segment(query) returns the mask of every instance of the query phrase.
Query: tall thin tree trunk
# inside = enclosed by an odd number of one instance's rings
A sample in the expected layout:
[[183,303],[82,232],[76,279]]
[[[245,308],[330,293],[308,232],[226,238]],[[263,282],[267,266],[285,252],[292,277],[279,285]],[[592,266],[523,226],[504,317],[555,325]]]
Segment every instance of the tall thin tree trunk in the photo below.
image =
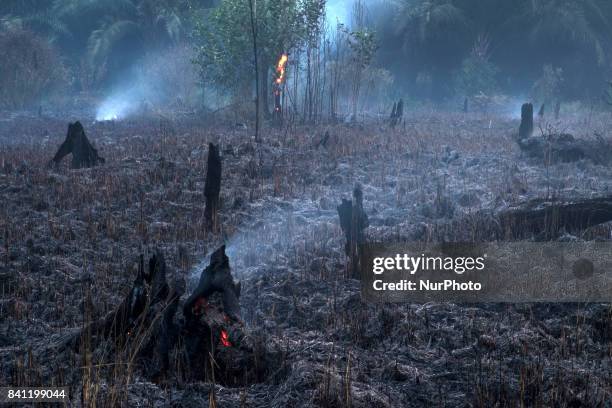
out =
[[264,63],[261,74],[262,75],[261,82],[261,91],[262,99],[261,108],[264,118],[269,119],[271,116],[269,108],[269,82],[270,78],[268,74],[268,64]]
[[259,140],[260,122],[260,105],[259,100],[260,96],[259,75],[259,66],[257,46],[256,10],[256,0],[249,0],[250,14],[251,26],[253,41],[254,62],[255,66],[255,84],[256,88],[255,105],[256,110],[255,127],[255,141],[258,142]]

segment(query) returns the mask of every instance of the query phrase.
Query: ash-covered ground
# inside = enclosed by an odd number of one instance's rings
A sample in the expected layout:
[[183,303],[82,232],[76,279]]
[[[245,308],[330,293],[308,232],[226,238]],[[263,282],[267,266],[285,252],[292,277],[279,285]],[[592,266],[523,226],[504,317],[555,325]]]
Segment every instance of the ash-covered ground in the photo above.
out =
[[[265,129],[261,143],[252,141],[252,131],[228,122],[185,116],[170,118],[152,117],[113,122],[83,122],[88,136],[107,163],[91,169],[71,170],[66,162],[58,168],[47,165],[66,135],[67,120],[13,116],[0,123],[0,385],[70,385],[76,406],[96,400],[99,406],[258,407],[566,406],[571,407],[612,405],[612,307],[608,304],[368,304],[361,301],[359,281],[345,278],[344,240],[336,209],[342,198],[349,198],[354,185],[361,185],[370,226],[366,231],[367,240],[432,240],[435,226],[483,213],[493,213],[534,198],[555,197],[574,199],[611,194],[612,169],[586,160],[552,165],[522,156],[514,140],[519,121],[505,117],[422,112],[409,115],[396,130],[378,122]],[[193,289],[210,253],[225,241],[233,273],[242,283],[241,308],[247,330],[262,333],[267,347],[277,351],[282,360],[263,381],[235,387],[170,378],[163,382],[151,382],[136,361],[120,361],[103,350],[83,354],[58,347],[65,334],[113,310],[129,290],[134,277],[132,267],[144,245],[156,245],[164,252],[170,271]],[[221,196],[221,234],[214,236],[205,232],[204,194],[208,142],[220,143],[223,165]],[[609,117],[577,115],[550,125],[580,138],[611,138]],[[611,239],[612,225],[603,225],[567,239]]]

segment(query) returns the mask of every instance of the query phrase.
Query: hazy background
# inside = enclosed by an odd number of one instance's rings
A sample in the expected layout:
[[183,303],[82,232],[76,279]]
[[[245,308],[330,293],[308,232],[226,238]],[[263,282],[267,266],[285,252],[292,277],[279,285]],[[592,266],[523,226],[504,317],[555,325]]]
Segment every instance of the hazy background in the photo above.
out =
[[[578,102],[603,109],[607,108],[607,80],[611,78],[612,3],[606,0],[364,0],[360,1],[344,0],[258,0],[255,8],[259,50],[261,114],[270,117],[276,60],[283,53],[290,53],[282,105],[295,117],[305,121],[348,115],[352,112],[383,114],[397,98],[404,98],[409,108],[424,103],[460,108],[467,97],[472,108],[486,110],[528,99],[541,104]],[[210,110],[236,105],[235,111],[246,114],[255,95],[254,61],[248,0],[3,0],[0,4],[0,108],[11,110],[91,106],[97,119],[119,119],[137,112],[159,109]]]

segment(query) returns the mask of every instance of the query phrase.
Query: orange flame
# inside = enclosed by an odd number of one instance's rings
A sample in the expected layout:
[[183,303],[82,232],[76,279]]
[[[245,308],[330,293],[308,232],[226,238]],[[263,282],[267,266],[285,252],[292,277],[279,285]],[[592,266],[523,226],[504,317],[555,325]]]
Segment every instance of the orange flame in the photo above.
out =
[[231,347],[232,345],[230,341],[229,340],[229,336],[227,332],[225,330],[221,329],[221,339],[220,337],[221,342],[224,347]]
[[282,54],[277,64],[277,68],[276,69],[277,75],[276,84],[279,85],[284,81],[285,73],[285,67],[288,60],[288,55],[286,54]]

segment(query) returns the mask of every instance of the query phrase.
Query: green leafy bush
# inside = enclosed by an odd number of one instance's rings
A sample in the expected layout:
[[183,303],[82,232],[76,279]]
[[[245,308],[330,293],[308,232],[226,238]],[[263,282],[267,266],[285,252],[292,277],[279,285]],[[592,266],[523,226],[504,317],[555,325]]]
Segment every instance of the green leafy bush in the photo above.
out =
[[455,89],[458,95],[472,97],[481,94],[490,95],[498,90],[497,77],[499,70],[493,63],[484,58],[473,55],[463,61],[459,70],[455,76]]

